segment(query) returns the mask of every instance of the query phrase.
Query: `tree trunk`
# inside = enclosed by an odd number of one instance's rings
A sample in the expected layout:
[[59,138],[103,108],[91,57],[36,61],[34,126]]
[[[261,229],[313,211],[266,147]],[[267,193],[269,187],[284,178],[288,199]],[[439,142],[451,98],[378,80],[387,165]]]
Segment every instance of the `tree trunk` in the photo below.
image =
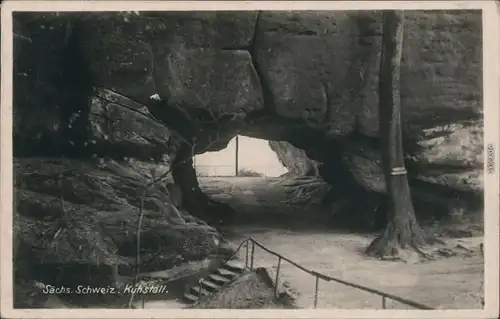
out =
[[383,16],[383,30],[380,69],[379,74],[379,123],[380,137],[382,141],[382,156],[384,173],[386,178],[387,198],[388,203],[387,224],[384,230],[370,245],[367,249],[367,254],[371,256],[384,257],[398,257],[401,249],[411,248],[423,254],[419,247],[425,243],[424,237],[416,219],[404,163],[401,123],[400,83],[400,63],[402,51],[403,30],[404,18],[403,12],[391,11],[384,11]]

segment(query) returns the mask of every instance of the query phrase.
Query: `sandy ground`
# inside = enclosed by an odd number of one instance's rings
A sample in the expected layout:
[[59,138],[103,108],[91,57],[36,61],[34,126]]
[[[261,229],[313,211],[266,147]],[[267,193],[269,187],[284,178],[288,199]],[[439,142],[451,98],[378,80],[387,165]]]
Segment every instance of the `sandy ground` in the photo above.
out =
[[[312,270],[393,294],[440,309],[476,309],[480,307],[484,265],[482,256],[475,254],[469,257],[451,257],[420,263],[407,263],[377,260],[364,256],[363,251],[376,234],[356,234],[337,231],[328,222],[325,215],[315,209],[279,204],[286,196],[284,189],[268,180],[260,178],[199,178],[201,187],[215,199],[231,204],[237,212],[235,224],[228,229],[227,237],[237,243],[250,235],[271,249]],[[318,308],[342,308],[359,309],[364,308],[381,309],[381,297],[336,283],[319,281]],[[287,263],[283,263],[280,272],[280,280],[287,280],[297,293],[297,306],[310,309],[313,305],[315,278]],[[277,265],[277,258],[257,248],[255,255],[255,265],[262,267],[272,267]],[[448,240],[453,245],[459,243],[465,246],[474,247],[482,240],[480,237]],[[392,301],[387,301],[387,308],[410,309],[409,307]]]

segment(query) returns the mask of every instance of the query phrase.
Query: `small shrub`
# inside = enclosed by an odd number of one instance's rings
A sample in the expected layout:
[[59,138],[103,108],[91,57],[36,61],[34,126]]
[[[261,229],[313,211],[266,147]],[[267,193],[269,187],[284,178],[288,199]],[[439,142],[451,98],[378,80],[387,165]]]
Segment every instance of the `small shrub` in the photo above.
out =
[[250,169],[247,169],[243,168],[245,169],[240,169],[238,172],[238,176],[243,177],[263,177],[263,174],[259,172],[254,171]]

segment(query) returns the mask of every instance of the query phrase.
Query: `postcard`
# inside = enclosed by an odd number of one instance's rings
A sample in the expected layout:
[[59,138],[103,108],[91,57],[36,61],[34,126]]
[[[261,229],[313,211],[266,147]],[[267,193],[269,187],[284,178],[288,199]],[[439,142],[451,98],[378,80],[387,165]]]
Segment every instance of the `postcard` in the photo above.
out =
[[2,2],[1,124],[1,317],[10,318],[494,318],[499,316],[499,226],[500,206],[499,155],[500,4],[494,1],[6,1]]

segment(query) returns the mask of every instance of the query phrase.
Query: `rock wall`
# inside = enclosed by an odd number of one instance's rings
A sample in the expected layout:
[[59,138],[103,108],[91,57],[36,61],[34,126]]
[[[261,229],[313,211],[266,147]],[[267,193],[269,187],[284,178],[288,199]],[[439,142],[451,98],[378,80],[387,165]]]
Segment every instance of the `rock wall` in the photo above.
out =
[[269,145],[271,149],[275,152],[280,162],[289,171],[284,175],[291,176],[318,176],[319,174],[318,167],[319,163],[307,157],[304,150],[298,148],[287,142],[277,141],[269,141]]
[[171,204],[168,190],[163,182],[152,186],[143,196],[142,210],[140,197],[152,178],[149,168],[140,169],[141,162],[131,161],[127,164],[114,161],[40,158],[20,158],[14,161],[15,211],[13,228],[17,243],[14,248],[16,272],[20,275],[15,277],[16,283],[26,278],[57,286],[73,287],[88,284],[98,287],[108,285],[131,284],[121,278],[132,278],[136,265],[137,233],[138,221],[142,212],[141,243],[141,271],[146,272],[161,269],[168,269],[193,260],[201,260],[209,256],[223,255],[228,252],[220,245],[222,239],[215,229]]
[[[96,62],[96,76],[104,86],[113,85],[119,92],[145,102],[152,114],[189,140],[196,139],[197,152],[202,152],[206,146],[222,136],[233,135],[239,130],[244,132],[247,124],[253,126],[252,133],[257,134],[260,121],[278,124],[288,129],[263,131],[259,137],[266,138],[268,134],[279,140],[290,141],[321,162],[337,161],[334,157],[358,157],[364,144],[376,142],[378,134],[377,105],[377,77],[381,35],[380,14],[363,12],[262,12],[237,14],[207,13],[175,15],[135,16],[114,22],[120,26],[115,32],[104,35],[106,47],[94,42],[96,37],[89,38],[88,60]],[[480,15],[476,12],[409,12],[406,19],[401,82],[404,130],[408,157],[417,156],[422,150],[420,143],[435,137],[426,133],[452,123],[468,127],[478,127],[478,119],[482,116],[481,79],[481,30]],[[122,51],[131,62],[137,54],[147,70],[139,82],[144,84],[139,91],[123,83],[127,77],[123,70],[116,74],[104,61],[103,55],[113,61],[114,45],[134,46],[133,55]],[[353,159],[347,163],[362,185],[370,183],[361,160]],[[151,104],[146,98],[156,92],[161,102]],[[445,153],[440,145],[433,145],[433,153]],[[99,28],[104,31],[110,20],[103,18]],[[129,68],[132,73],[126,83],[138,78],[137,73]],[[132,41],[129,35],[142,32],[141,36]],[[454,128],[448,128],[446,135],[455,134]],[[174,116],[180,108],[185,116]],[[140,53],[143,48],[148,48],[149,53]],[[382,181],[377,173],[373,180]],[[223,31],[221,25],[234,31]],[[476,154],[482,150],[471,147]],[[434,177],[444,172],[437,170]]]
[[[313,133],[321,137],[320,144],[357,132],[365,136],[377,136],[377,78],[381,30],[379,12],[326,12],[237,12],[157,13],[127,14],[123,13],[44,15],[40,17],[24,13],[15,15],[19,32],[32,41],[16,38],[16,97],[19,112],[43,108],[38,119],[31,119],[30,115],[20,116],[17,127],[29,127],[30,120],[37,123],[32,130],[23,130],[15,135],[37,135],[41,131],[48,135],[52,131],[48,123],[56,122],[60,131],[72,115],[68,105],[82,113],[80,118],[85,118],[89,111],[89,100],[75,104],[75,94],[62,94],[72,89],[84,97],[83,87],[104,87],[146,106],[155,117],[189,140],[196,138],[200,153],[212,139],[233,134],[245,124],[268,120],[294,128],[282,134],[281,140],[297,140],[296,145]],[[446,123],[464,121],[481,116],[481,15],[477,12],[443,11],[407,12],[402,67],[402,83],[403,115],[406,137],[420,138],[422,130]],[[23,93],[30,89],[40,95],[35,106],[23,100],[32,96]],[[77,84],[60,77],[66,72],[68,78],[79,78]],[[157,94],[160,102],[153,103],[150,97]],[[67,67],[61,62],[65,59],[69,61]],[[53,121],[40,119],[53,116]]]

